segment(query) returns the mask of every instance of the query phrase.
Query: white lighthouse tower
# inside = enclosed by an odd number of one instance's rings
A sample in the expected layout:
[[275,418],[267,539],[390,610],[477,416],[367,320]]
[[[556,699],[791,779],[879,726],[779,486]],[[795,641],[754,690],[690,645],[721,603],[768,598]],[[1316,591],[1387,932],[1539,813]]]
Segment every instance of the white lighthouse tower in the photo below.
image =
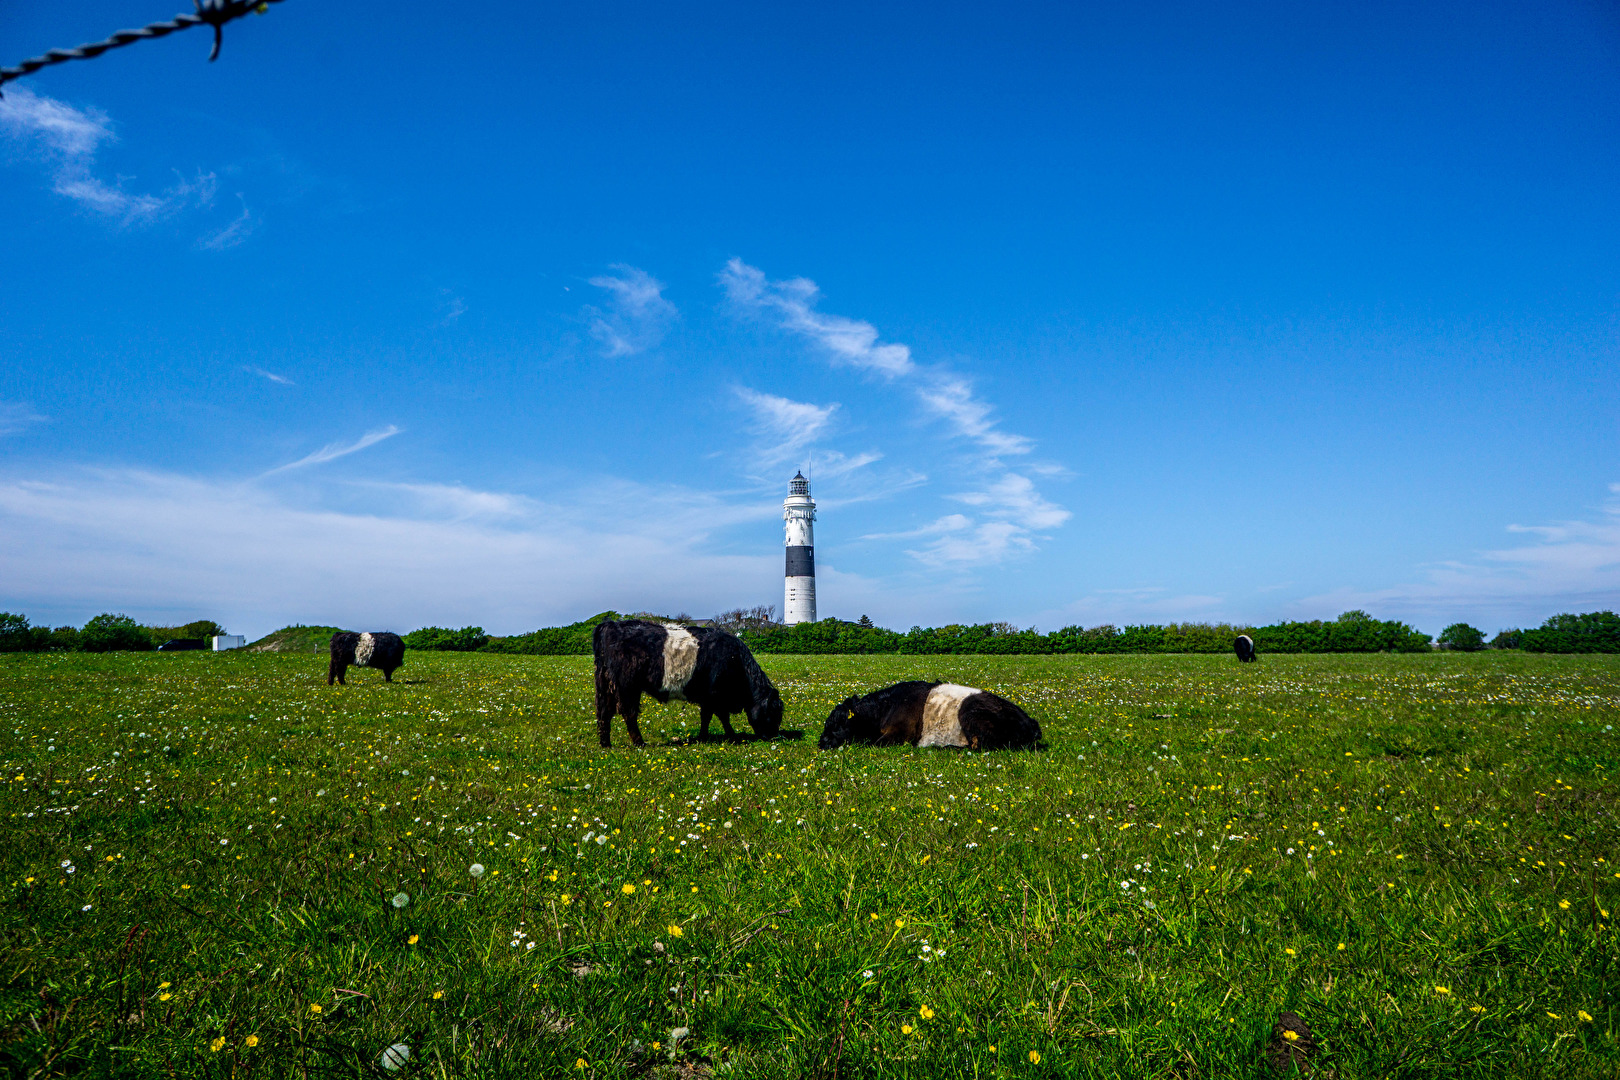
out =
[[790,493],[784,503],[786,562],[783,623],[789,625],[817,621],[813,527],[816,506],[810,495],[809,482],[801,473],[797,473],[790,483]]

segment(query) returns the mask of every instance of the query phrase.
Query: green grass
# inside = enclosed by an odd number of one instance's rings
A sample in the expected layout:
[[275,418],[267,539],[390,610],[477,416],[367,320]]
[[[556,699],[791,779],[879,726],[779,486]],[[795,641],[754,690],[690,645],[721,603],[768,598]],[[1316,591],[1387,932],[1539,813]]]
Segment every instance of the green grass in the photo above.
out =
[[[1220,1077],[1261,1075],[1260,1051],[1281,1008],[1305,1017],[1338,1077],[1620,1076],[1615,855],[1620,662],[1609,656],[1466,655],[1269,657],[1243,667],[1226,657],[761,657],[804,740],[691,746],[695,709],[650,705],[642,722],[653,749],[596,748],[588,659],[413,653],[394,686],[356,670],[348,687],[326,688],[321,657],[237,654],[0,656],[0,903],[0,1060],[12,1076],[369,1076],[392,1043],[411,1048],[403,1076]],[[822,718],[839,698],[905,677],[949,678],[1002,691],[1040,719],[1051,749],[1040,754],[814,748]],[[691,1030],[672,1060],[669,1031]]]

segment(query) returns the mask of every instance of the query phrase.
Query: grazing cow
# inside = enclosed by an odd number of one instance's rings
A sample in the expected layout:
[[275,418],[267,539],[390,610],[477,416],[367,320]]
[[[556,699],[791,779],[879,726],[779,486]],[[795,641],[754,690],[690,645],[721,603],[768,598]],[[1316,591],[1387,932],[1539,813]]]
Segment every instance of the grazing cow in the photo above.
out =
[[708,627],[688,627],[637,620],[603,621],[593,632],[597,724],[601,746],[609,748],[611,723],[615,714],[623,716],[633,745],[645,745],[637,724],[643,692],[663,704],[678,699],[698,705],[701,711],[700,739],[707,739],[711,717],[718,715],[727,737],[736,737],[729,718],[735,713],[744,713],[757,736],[769,738],[778,734],[783,714],[783,700],[740,639],[725,631]]
[[1249,635],[1240,635],[1235,639],[1234,646],[1237,657],[1240,662],[1253,662],[1256,658],[1255,644]]
[[402,666],[405,649],[403,641],[398,635],[388,632],[366,633],[340,632],[331,637],[328,685],[345,683],[346,670],[351,665],[382,670],[386,682],[391,682],[392,672]]
[[1042,733],[1038,722],[1016,705],[995,694],[956,684],[909,680],[860,697],[851,697],[836,706],[828,718],[818,746],[827,751],[855,741],[880,745],[907,743],[921,747],[944,746],[981,750],[1009,748],[1041,748]]

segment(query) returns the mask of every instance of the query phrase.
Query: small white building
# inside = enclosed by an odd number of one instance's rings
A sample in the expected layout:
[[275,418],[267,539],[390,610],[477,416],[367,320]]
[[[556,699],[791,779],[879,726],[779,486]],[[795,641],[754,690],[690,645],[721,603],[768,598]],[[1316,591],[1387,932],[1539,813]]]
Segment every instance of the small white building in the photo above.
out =
[[244,647],[246,643],[245,635],[219,635],[212,638],[212,651],[225,651]]
[[786,559],[783,623],[787,625],[817,621],[813,526],[815,518],[815,504],[810,494],[809,481],[799,472],[790,482],[790,493],[784,504]]

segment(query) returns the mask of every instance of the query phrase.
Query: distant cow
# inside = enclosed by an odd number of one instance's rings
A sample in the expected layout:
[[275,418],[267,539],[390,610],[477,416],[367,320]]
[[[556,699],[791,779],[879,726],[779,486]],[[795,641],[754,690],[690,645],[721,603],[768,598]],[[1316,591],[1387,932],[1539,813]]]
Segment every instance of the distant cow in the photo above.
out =
[[783,714],[783,700],[742,641],[730,633],[710,627],[689,627],[638,620],[604,621],[593,632],[597,722],[600,745],[609,747],[611,723],[615,714],[623,716],[633,745],[645,745],[637,724],[643,692],[663,704],[678,699],[698,705],[701,711],[700,738],[707,739],[711,717],[718,715],[727,736],[735,736],[729,717],[742,712],[757,735],[768,738],[778,734]]
[[366,633],[340,632],[331,637],[328,685],[345,683],[346,670],[351,664],[358,667],[381,669],[386,683],[391,681],[392,672],[402,666],[405,649],[403,641],[398,635],[388,632]]
[[909,680],[860,697],[851,697],[836,706],[828,718],[818,746],[825,751],[853,742],[887,745],[907,743],[921,747],[944,746],[980,750],[1040,747],[1042,735],[1039,723],[1016,705],[995,694],[956,684]]
[[1240,662],[1253,662],[1256,658],[1256,652],[1254,643],[1251,637],[1247,635],[1240,635],[1235,639],[1234,646],[1237,657]]

